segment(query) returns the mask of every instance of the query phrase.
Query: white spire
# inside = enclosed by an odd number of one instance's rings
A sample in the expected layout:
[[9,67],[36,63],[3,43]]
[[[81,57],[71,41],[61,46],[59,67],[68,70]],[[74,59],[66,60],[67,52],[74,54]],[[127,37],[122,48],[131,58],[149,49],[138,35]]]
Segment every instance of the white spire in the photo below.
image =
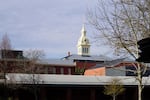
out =
[[82,27],[81,34],[84,36],[86,36],[86,31],[84,23]]
[[78,41],[78,54],[81,55],[86,55],[86,56],[90,55],[90,49],[89,51],[90,47],[90,44],[88,38],[86,36],[86,31],[84,23],[81,30],[81,36]]

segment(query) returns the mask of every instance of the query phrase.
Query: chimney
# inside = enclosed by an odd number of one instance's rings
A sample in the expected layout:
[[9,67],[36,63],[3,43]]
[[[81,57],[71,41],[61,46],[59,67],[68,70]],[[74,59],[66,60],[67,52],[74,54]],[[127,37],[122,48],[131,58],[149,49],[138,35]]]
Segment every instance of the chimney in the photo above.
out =
[[68,56],[70,56],[70,52],[68,52]]

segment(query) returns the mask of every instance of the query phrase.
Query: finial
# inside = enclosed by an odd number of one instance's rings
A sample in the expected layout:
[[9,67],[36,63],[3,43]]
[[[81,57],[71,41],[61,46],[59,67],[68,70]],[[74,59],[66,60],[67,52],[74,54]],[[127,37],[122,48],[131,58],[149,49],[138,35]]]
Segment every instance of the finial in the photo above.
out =
[[85,24],[83,24],[82,28],[82,32],[86,31],[85,30]]
[[82,31],[85,31],[85,27],[86,21],[85,16],[84,14],[83,19]]

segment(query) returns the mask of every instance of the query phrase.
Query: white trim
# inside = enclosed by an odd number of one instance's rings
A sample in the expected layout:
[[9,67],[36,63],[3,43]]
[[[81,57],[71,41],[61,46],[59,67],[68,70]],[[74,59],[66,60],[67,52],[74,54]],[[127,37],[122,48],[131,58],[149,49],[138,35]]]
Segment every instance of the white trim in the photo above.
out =
[[[91,76],[75,75],[59,75],[43,74],[34,74],[34,78],[39,82],[36,83],[41,84],[52,84],[69,85],[106,85],[110,83],[113,78],[118,79],[125,85],[137,85],[138,83],[136,79],[134,78],[136,77],[120,76]],[[8,84],[14,84],[12,83],[17,84],[15,83],[20,84],[33,84],[32,80],[33,80],[32,78],[33,74],[22,74],[11,73],[7,74],[7,80],[6,80]],[[143,77],[143,85],[150,85],[150,77]],[[2,82],[1,79],[0,82]]]

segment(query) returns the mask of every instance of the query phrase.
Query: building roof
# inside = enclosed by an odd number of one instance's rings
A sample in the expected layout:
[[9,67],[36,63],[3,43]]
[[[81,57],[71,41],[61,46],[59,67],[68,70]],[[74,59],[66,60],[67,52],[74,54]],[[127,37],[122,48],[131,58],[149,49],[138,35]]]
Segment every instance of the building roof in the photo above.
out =
[[53,65],[66,66],[75,66],[75,62],[74,64],[73,60],[69,60],[55,59],[41,59],[43,60],[38,60],[37,64],[38,62],[40,64]]
[[74,55],[70,55],[63,58],[63,59],[76,60],[90,61],[109,61],[112,59],[108,57],[107,56],[101,55],[98,56],[94,55],[87,56],[72,54]]
[[121,63],[126,62],[130,63],[133,62],[131,63],[136,62],[131,60],[130,60],[126,58],[119,58],[121,59],[117,59],[103,62],[104,63],[97,64],[91,68],[91,69],[103,67],[113,67]]
[[[89,85],[93,86],[98,85],[106,85],[110,83],[113,79],[119,79],[122,84],[123,82],[123,85],[137,85],[138,83],[135,77],[127,76],[129,77],[125,76],[90,76],[74,75],[58,75],[42,74],[23,74],[9,73],[8,75],[7,73],[6,79],[8,80],[6,80],[9,85],[9,83],[12,84],[36,84],[43,85],[41,84],[54,85],[82,85],[84,86]],[[150,81],[149,77],[143,77],[143,85],[150,85]],[[33,76],[35,81],[33,83]]]

